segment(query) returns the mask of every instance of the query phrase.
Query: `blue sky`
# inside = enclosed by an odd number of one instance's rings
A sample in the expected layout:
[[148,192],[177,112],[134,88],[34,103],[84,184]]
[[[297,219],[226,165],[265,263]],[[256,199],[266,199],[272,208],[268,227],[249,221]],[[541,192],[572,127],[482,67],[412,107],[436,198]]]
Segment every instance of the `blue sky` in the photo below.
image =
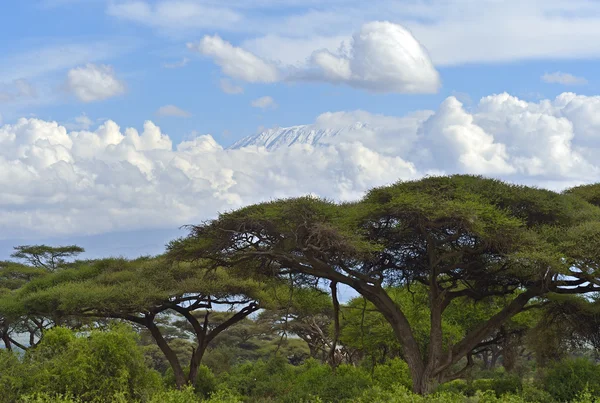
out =
[[[308,193],[339,199],[358,197],[370,187],[432,173],[478,173],[557,189],[597,180],[595,128],[599,128],[600,2],[590,0],[424,1],[286,0],[176,0],[34,0],[1,4],[0,47],[0,143],[0,184],[9,192],[0,202],[0,254],[6,254],[12,244],[31,242],[61,243],[78,239],[103,253],[127,254],[154,253],[181,226],[251,202]],[[237,153],[219,149],[266,128],[311,124],[333,127],[359,118],[375,129],[353,138],[353,145],[332,145],[327,150],[289,151],[282,155],[255,150]],[[433,116],[406,129],[401,119],[417,111],[432,111]],[[332,159],[305,172],[301,165],[302,158]],[[328,112],[340,112],[324,124],[318,117]],[[384,138],[392,136],[396,144],[383,148]],[[159,129],[144,129],[145,121],[152,121]],[[187,140],[189,147],[179,151],[178,146]],[[119,125],[101,128],[107,120]],[[142,136],[126,134],[133,127]],[[223,90],[223,82],[238,90]]]

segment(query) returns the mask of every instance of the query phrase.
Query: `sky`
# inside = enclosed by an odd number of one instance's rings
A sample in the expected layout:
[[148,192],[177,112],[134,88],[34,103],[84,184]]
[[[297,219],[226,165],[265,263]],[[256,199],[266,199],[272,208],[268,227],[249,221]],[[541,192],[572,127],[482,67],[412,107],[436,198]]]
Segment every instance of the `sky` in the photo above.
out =
[[[86,247],[88,257],[159,254],[170,239],[186,234],[180,228],[251,203],[309,194],[340,200],[358,199],[368,188],[435,174],[479,174],[555,190],[600,181],[600,79],[600,0],[375,0],[368,2],[351,0],[31,0],[4,2],[0,7],[0,166],[0,258],[6,258],[14,245],[38,243],[59,244],[76,243]],[[302,145],[271,151],[256,146],[233,150],[226,148],[236,141],[269,128],[308,125],[319,130],[346,127],[361,122],[350,135],[319,146]]]

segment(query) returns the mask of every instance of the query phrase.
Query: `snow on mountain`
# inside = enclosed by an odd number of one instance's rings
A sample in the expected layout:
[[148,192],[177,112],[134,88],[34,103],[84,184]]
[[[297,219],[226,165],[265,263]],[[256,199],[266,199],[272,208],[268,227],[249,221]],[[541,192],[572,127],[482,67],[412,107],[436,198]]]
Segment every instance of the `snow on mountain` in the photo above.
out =
[[229,147],[231,149],[238,149],[249,146],[261,146],[271,151],[291,146],[295,144],[308,144],[314,146],[327,144],[362,130],[368,129],[367,123],[356,122],[354,124],[340,128],[331,128],[319,127],[315,124],[294,126],[285,128],[272,128],[244,138],[238,141]]

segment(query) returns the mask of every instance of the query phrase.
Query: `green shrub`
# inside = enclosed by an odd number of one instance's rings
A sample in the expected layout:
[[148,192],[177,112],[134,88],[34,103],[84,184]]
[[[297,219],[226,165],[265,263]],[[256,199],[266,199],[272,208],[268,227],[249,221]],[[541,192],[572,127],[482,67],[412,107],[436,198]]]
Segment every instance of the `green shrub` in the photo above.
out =
[[542,380],[544,388],[555,400],[562,401],[571,401],[587,389],[591,396],[600,396],[600,368],[589,360],[582,358],[577,359],[571,359],[556,363],[547,370]]
[[19,357],[16,353],[2,349],[0,349],[0,402],[14,402],[23,393],[27,391],[27,383],[30,378],[30,368],[22,363]]
[[243,401],[239,396],[232,392],[227,390],[219,390],[211,395],[209,399],[203,402],[210,403],[242,403]]
[[546,391],[542,389],[538,388],[533,385],[524,382],[522,390],[521,395],[526,402],[539,403],[552,403],[554,400],[552,396]]
[[390,389],[395,385],[403,385],[409,389],[412,387],[412,382],[408,366],[406,362],[398,358],[390,359],[384,364],[375,366],[373,372],[373,379],[376,385],[380,386],[384,389]]
[[[522,388],[522,380],[518,376],[504,373],[498,373],[494,378],[486,379],[476,379],[471,384],[472,391],[493,391],[496,395],[498,397],[508,394],[517,394],[521,392]],[[471,394],[468,388],[462,393]]]
[[369,374],[362,369],[348,365],[339,365],[334,372],[329,365],[320,364],[314,361],[309,361],[297,368],[297,374],[292,387],[287,394],[281,401],[286,402],[297,402],[303,400],[318,398],[325,402],[338,402],[358,397],[366,389],[372,387],[372,381]]
[[180,390],[174,389],[160,392],[152,396],[148,403],[192,403],[201,401],[197,395],[192,387],[188,387]]
[[448,393],[461,394],[467,396],[475,394],[473,388],[466,380],[458,379],[439,385],[436,392],[441,393]]
[[91,331],[87,336],[76,337],[75,333],[67,329],[57,328],[47,331],[39,346],[26,354],[23,364],[35,369],[31,374],[26,393],[44,393],[49,396],[71,395],[84,401],[110,401],[147,400],[152,394],[161,390],[162,386],[159,374],[146,366],[141,348],[137,345],[137,335],[127,326],[118,326],[109,331]]
[[19,403],[80,403],[81,401],[72,397],[71,395],[64,395],[60,394],[56,395],[52,395],[45,393],[34,393],[36,394],[26,395],[19,398]]
[[208,367],[204,365],[200,365],[197,376],[196,381],[195,389],[196,393],[201,395],[207,397],[212,394],[217,390],[217,380],[215,376],[212,372]]
[[275,398],[279,396],[284,396],[289,390],[295,375],[294,367],[290,366],[282,357],[276,357],[268,361],[260,361],[246,363],[235,366],[228,372],[223,374],[220,378],[224,388],[251,399],[262,398]]

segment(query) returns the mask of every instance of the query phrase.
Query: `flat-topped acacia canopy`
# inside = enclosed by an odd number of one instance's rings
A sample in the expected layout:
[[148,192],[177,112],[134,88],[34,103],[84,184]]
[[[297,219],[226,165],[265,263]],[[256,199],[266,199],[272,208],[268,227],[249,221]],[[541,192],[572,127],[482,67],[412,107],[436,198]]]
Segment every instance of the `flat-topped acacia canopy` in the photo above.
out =
[[[198,368],[208,345],[219,334],[261,308],[270,306],[273,300],[273,293],[279,290],[280,284],[274,279],[244,276],[221,269],[206,270],[202,262],[169,262],[161,256],[153,258],[141,258],[133,260],[119,259],[108,259],[80,262],[67,269],[52,273],[30,282],[18,290],[18,302],[26,312],[52,315],[58,320],[69,317],[110,318],[129,321],[147,329],[169,362],[174,372],[176,382],[179,387],[196,381]],[[168,313],[179,316],[188,323],[195,339],[194,350],[189,363],[182,363],[165,338],[157,320],[160,315]],[[232,309],[225,318],[218,314],[218,323],[214,324],[212,320],[212,310],[219,305]],[[190,366],[187,375],[184,369],[186,364]]]
[[[277,277],[293,274],[309,282],[319,278],[350,286],[374,305],[387,319],[403,349],[403,354],[411,370],[414,392],[427,393],[436,383],[459,377],[464,372],[455,368],[458,362],[467,358],[465,369],[470,365],[469,354],[497,328],[519,312],[541,302],[550,293],[575,294],[600,290],[597,285],[597,241],[600,237],[600,209],[577,195],[582,191],[560,193],[474,176],[457,175],[446,177],[432,177],[373,189],[360,201],[353,203],[336,203],[311,197],[282,200],[254,205],[226,214],[204,224],[190,227],[190,236],[170,243],[168,258],[179,261],[205,260],[216,266]],[[455,344],[443,346],[442,316],[451,302],[464,299],[479,300],[499,296],[507,298],[505,306]],[[404,313],[386,292],[386,287],[407,285],[412,283],[423,284],[428,290],[431,327],[427,352],[420,349]]]

